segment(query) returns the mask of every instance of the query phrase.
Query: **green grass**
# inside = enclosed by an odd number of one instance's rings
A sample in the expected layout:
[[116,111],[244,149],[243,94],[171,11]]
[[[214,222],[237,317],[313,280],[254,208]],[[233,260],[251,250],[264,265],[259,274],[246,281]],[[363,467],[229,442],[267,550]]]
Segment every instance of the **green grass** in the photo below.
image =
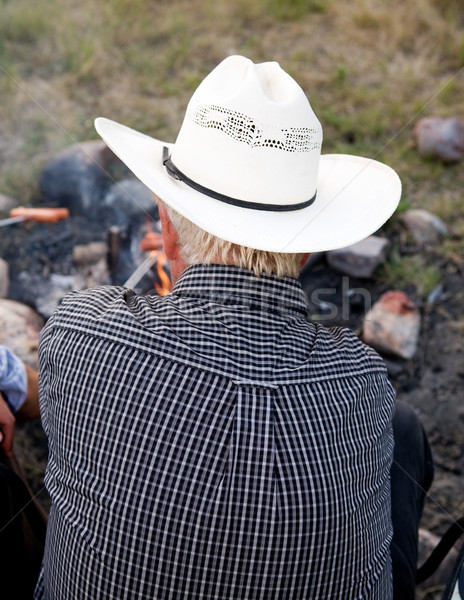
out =
[[46,34],[50,17],[50,13],[45,4],[27,2],[23,0],[1,0],[0,7],[2,17],[0,20],[0,38],[5,44],[10,42],[29,45],[33,44]]
[[387,262],[379,269],[378,274],[382,281],[391,288],[400,289],[413,289],[423,301],[425,300],[432,290],[436,288],[442,280],[442,275],[438,266],[429,260],[427,256],[421,253],[405,256],[401,256],[396,247],[391,253]]
[[261,0],[261,3],[264,10],[272,15],[278,20],[283,20],[283,21],[301,18],[312,13],[324,13],[328,10],[329,4],[329,0]]

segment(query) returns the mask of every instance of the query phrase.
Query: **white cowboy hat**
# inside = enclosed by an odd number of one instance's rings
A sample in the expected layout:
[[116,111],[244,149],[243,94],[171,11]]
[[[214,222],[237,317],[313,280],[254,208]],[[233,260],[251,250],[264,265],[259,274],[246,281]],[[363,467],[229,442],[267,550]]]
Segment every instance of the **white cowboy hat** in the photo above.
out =
[[242,56],[229,56],[204,79],[191,98],[175,144],[163,142],[105,118],[96,118],[95,129],[111,149],[141,181],[167,204],[201,228],[218,237],[247,247],[274,252],[314,252],[349,246],[374,232],[393,214],[401,195],[401,184],[398,176],[391,168],[374,160],[348,155],[321,155],[322,129],[302,89],[276,62],[257,64]]

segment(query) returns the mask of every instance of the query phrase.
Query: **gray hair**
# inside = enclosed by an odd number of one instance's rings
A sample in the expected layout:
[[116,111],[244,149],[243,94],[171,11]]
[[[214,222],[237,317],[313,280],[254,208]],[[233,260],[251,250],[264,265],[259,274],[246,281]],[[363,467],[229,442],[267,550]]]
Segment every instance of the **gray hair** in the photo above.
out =
[[281,277],[298,277],[303,253],[277,253],[258,250],[235,244],[221,239],[205,231],[164,203],[168,215],[178,235],[178,239],[181,250],[181,257],[186,265],[201,264],[231,264],[254,272],[256,276],[273,274]]

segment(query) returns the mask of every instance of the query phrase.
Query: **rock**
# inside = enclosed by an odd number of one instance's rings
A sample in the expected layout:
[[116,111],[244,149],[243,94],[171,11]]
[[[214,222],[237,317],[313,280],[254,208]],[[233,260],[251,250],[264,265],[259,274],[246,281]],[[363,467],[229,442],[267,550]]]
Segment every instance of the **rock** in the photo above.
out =
[[405,359],[411,359],[417,350],[421,321],[419,311],[405,293],[401,291],[389,291],[381,296],[368,312],[365,318],[363,328],[363,340],[369,345],[381,352],[398,356]]
[[444,288],[443,284],[440,284],[437,286],[428,294],[427,299],[427,303],[430,307],[440,301],[443,297]]
[[17,201],[10,197],[2,194],[0,194],[0,211],[9,211],[19,205]]
[[[36,309],[40,315],[47,319],[53,314],[58,307],[65,296],[72,290],[80,290],[101,285],[105,285],[110,283],[110,278],[107,265],[106,252],[104,258],[98,258],[95,253],[92,258],[97,258],[96,262],[88,263],[82,263],[79,269],[71,275],[51,274],[48,280],[43,280],[34,284],[34,288],[36,292],[34,303]],[[102,244],[106,249],[106,244]]]
[[110,207],[113,213],[113,217],[112,221],[114,225],[123,226],[129,222],[135,225],[143,224],[147,215],[152,220],[159,220],[158,211],[152,191],[136,178],[127,178],[112,185],[105,194],[104,201],[105,206]]
[[39,183],[42,193],[49,203],[69,208],[72,216],[77,214],[90,216],[96,205],[102,198],[107,188],[114,182],[115,178],[128,173],[128,169],[122,163],[109,149],[103,141],[88,141],[70,146],[52,158],[42,170]]
[[98,263],[101,259],[106,259],[108,252],[108,245],[104,242],[94,242],[84,245],[76,245],[73,249],[73,261],[77,266],[82,267]]
[[400,220],[412,235],[416,243],[431,243],[436,241],[441,236],[449,235],[448,229],[444,222],[437,216],[423,209],[411,209],[401,215]]
[[37,311],[47,320],[55,311],[67,293],[76,288],[75,286],[76,280],[74,276],[68,275],[52,274],[48,281],[44,281],[38,286],[36,286],[37,292],[35,300],[35,306]]
[[74,279],[74,284],[73,289],[85,289],[97,286],[110,284],[110,275],[106,256],[95,263],[81,267],[79,273]]
[[30,307],[15,301],[4,299],[0,299],[0,344],[3,344],[13,351],[18,357],[33,368],[38,368],[38,363],[37,350],[40,330],[42,329],[44,323],[40,316]]
[[159,231],[158,223],[159,219],[158,209],[152,192],[136,178],[132,177],[120,181],[109,188],[104,199],[104,207],[111,212],[111,221],[112,225],[109,230],[109,240],[110,252],[109,261],[111,268],[112,280],[114,284],[123,285],[140,263],[144,260],[145,256],[141,249],[140,244],[146,232],[146,220],[149,219],[154,230]]
[[7,262],[0,258],[0,298],[5,298],[8,296],[9,284],[9,268]]
[[108,265],[108,254],[109,250],[108,245],[104,242],[92,242],[91,244],[75,246],[73,250],[73,260],[79,270],[79,273],[75,280],[74,289],[83,289],[103,285],[110,283],[110,275]]
[[389,359],[383,359],[386,366],[389,377],[395,378],[402,374],[405,370],[408,363],[407,362]]
[[378,264],[385,260],[386,251],[388,244],[388,240],[378,236],[369,236],[369,237],[357,243],[347,247],[330,251],[327,254],[327,261],[330,267],[342,273],[352,277],[367,278],[371,277]]
[[420,119],[415,126],[413,132],[418,150],[421,156],[432,158],[438,158],[446,162],[454,162],[462,160],[464,156],[464,126],[458,118],[454,117],[446,119],[432,117]]

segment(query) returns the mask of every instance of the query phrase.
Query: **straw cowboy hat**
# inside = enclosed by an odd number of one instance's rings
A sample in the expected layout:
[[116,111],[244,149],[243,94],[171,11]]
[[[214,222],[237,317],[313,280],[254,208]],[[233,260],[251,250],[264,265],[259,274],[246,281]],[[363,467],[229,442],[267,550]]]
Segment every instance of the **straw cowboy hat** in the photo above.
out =
[[189,102],[184,120],[175,144],[161,141],[105,118],[96,118],[95,127],[105,142],[142,182],[168,205],[209,233],[240,245],[273,252],[304,252],[321,251],[348,246],[375,232],[394,212],[401,196],[401,183],[396,173],[389,167],[374,160],[349,155],[335,154],[321,155],[322,129],[302,89],[276,62],[257,64],[242,56],[230,56],[220,63],[201,83]]

